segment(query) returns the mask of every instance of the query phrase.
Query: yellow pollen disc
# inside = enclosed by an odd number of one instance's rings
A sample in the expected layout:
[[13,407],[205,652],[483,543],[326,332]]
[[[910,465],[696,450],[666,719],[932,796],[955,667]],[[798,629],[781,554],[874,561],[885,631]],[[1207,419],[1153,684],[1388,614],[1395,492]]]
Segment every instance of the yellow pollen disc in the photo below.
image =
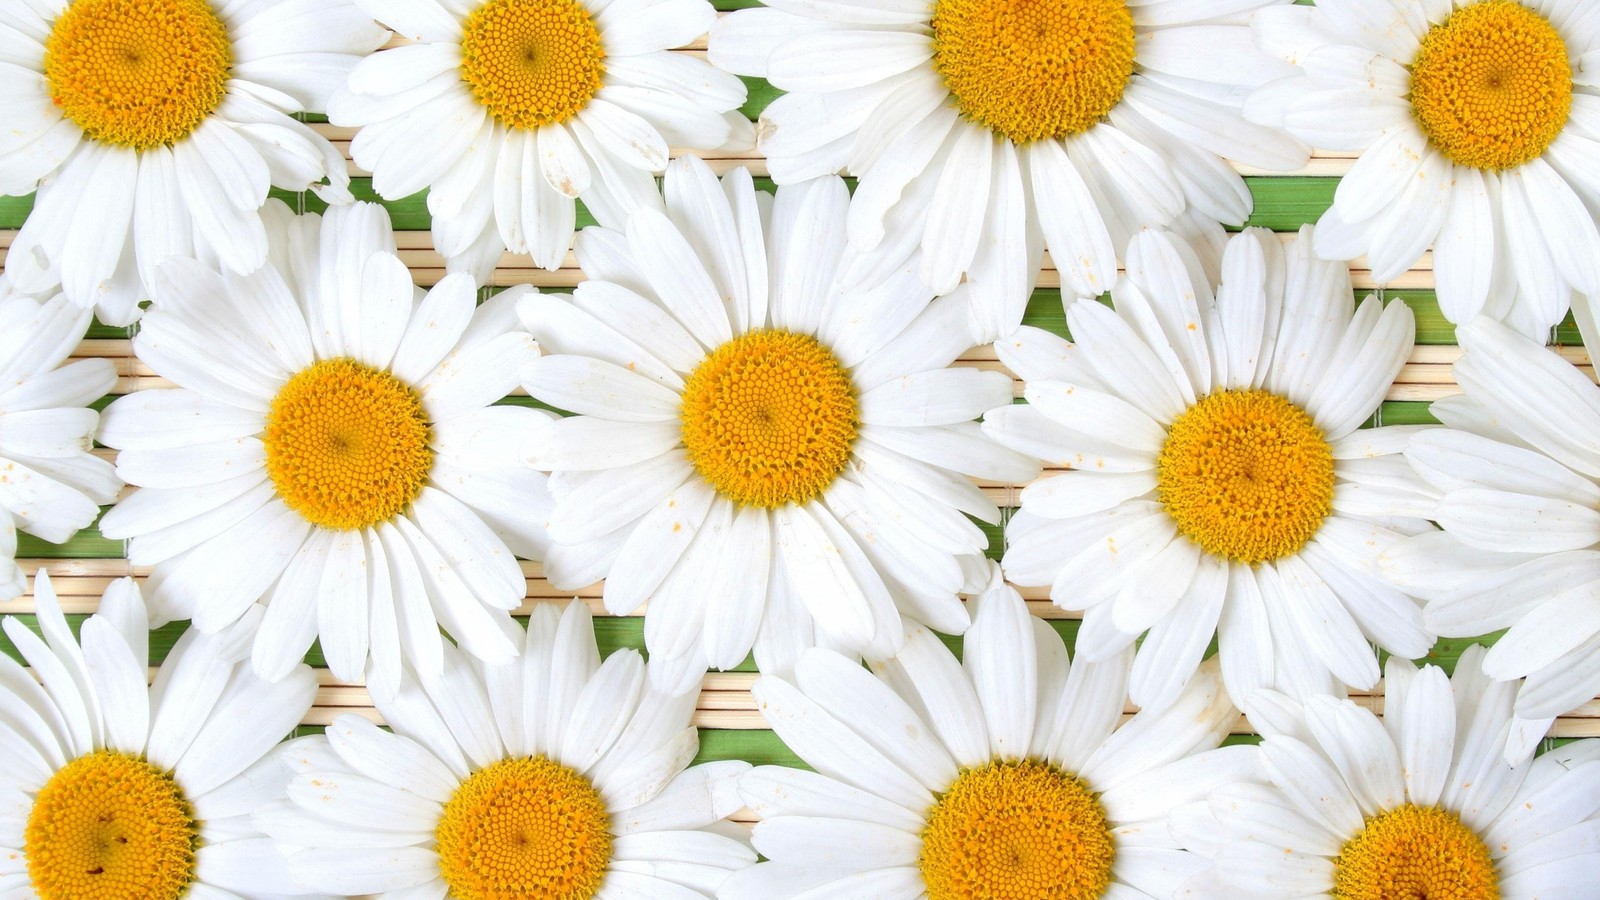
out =
[[1135,68],[1135,26],[1125,0],[937,0],[931,25],[934,39],[933,66],[947,86],[959,111],[967,118],[1019,144],[1082,133],[1103,119],[1119,103]]
[[186,799],[174,779],[142,760],[110,751],[97,751],[71,761],[50,778],[35,800],[26,825],[24,850],[32,890],[43,900],[173,900],[183,894],[193,881],[199,830]]
[[1484,842],[1451,811],[1408,804],[1369,818],[1360,832],[1345,844],[1335,862],[1333,897],[1337,900],[1499,900],[1501,894],[1492,859]]
[[92,140],[142,150],[181,141],[193,132],[223,101],[232,61],[232,46],[225,26],[206,0],[73,0],[55,21],[45,42],[44,73],[55,105]]
[[263,434],[267,472],[283,502],[314,524],[339,531],[362,528],[392,519],[418,496],[431,470],[430,430],[418,394],[391,374],[349,359],[320,360],[292,377],[273,399]]
[[963,772],[930,812],[919,861],[929,900],[1089,900],[1102,897],[1110,883],[1115,849],[1102,806],[1082,781],[1044,762],[994,762]]
[[456,900],[515,900],[520,897],[547,900],[588,900],[597,894],[610,863],[612,850],[608,816],[602,798],[589,781],[572,770],[543,757],[501,760],[465,779],[446,806],[435,832],[442,876]]
[[1412,67],[1411,100],[1415,117],[1433,144],[1453,161],[1463,166],[1496,171],[1517,167],[1540,157],[1566,126],[1572,104],[1573,74],[1566,44],[1554,26],[1541,15],[1511,0],[1484,0],[1458,10],[1426,34]]
[[1213,555],[1250,565],[1298,553],[1331,512],[1334,483],[1334,463],[1331,449],[1323,433],[1303,410],[1281,397],[1262,390],[1225,390],[1208,395],[1178,417],[1172,424],[1158,460],[1158,496],[1180,533]]
[[498,121],[512,128],[530,130],[571,119],[586,106],[602,86],[605,56],[599,29],[581,0],[490,0],[473,11],[463,23],[461,76],[477,99]]
[[686,455],[699,474],[723,496],[744,505],[774,508],[790,503],[803,503],[822,493],[848,464],[858,419],[858,403],[851,375],[830,350],[812,337],[780,330],[757,330],[739,336],[713,350],[687,378],[680,411]]

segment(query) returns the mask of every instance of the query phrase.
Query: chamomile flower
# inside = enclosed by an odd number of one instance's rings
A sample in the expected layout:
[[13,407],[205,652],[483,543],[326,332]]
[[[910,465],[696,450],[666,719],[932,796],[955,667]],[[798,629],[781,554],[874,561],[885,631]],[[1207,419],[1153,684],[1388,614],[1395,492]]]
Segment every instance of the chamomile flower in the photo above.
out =
[[517,370],[538,352],[514,319],[519,288],[477,307],[475,285],[466,274],[448,276],[424,296],[397,255],[387,212],[372,203],[335,208],[325,216],[295,217],[273,203],[274,262],[249,276],[214,272],[192,261],[171,260],[159,270],[156,306],[144,317],[133,347],[139,358],[178,387],[138,391],[115,401],[102,416],[101,441],[119,450],[118,473],[139,489],[103,517],[102,533],[127,540],[130,562],[154,566],[149,589],[156,620],[189,619],[204,633],[224,629],[261,600],[268,605],[252,650],[257,673],[273,679],[290,670],[318,637],[329,667],[342,681],[357,680],[370,655],[383,676],[397,679],[402,651],[420,671],[437,673],[441,664],[441,624],[468,652],[494,660],[515,655],[517,631],[508,613],[526,596],[526,581],[514,554],[538,559],[548,503],[543,476],[520,464],[520,445],[548,416],[539,410],[492,405],[514,389]]
[[1099,296],[1117,279],[1118,251],[1142,227],[1171,228],[1221,244],[1220,222],[1241,225],[1252,209],[1251,193],[1220,157],[1265,169],[1291,170],[1304,165],[1310,149],[1285,133],[1246,122],[1239,109],[1248,91],[1293,71],[1253,46],[1246,17],[1280,0],[1232,0],[1215,3],[1154,3],[1119,0],[843,0],[831,3],[779,3],[727,15],[710,34],[711,61],[743,75],[764,77],[787,92],[764,111],[758,132],[775,181],[790,183],[846,169],[861,179],[846,228],[852,245],[866,254],[850,275],[869,287],[910,260],[935,293],[949,293],[966,276],[977,340],[987,343],[1018,326],[1047,248],[1072,296]]
[[1259,774],[1218,788],[1206,801],[1178,808],[1169,819],[1172,832],[1187,846],[1215,860],[1215,867],[1185,883],[1182,896],[1206,900],[1274,900],[1286,897],[1374,900],[1398,897],[1471,900],[1576,900],[1591,897],[1600,871],[1600,740],[1564,745],[1526,764],[1512,766],[1499,753],[1512,724],[1515,684],[1490,682],[1478,671],[1483,648],[1474,644],[1460,659],[1453,679],[1437,667],[1391,657],[1386,667],[1383,718],[1349,700],[1319,695],[1299,704],[1273,692],[1262,692],[1246,704],[1252,722],[1266,737],[1259,749]]
[[0,767],[0,795],[5,796],[6,814],[0,817],[0,896],[44,900],[102,900],[242,897],[251,900],[304,894],[271,840],[250,824],[258,807],[285,796],[289,777],[271,752],[312,707],[317,681],[309,667],[297,666],[276,684],[258,679],[244,662],[259,609],[216,636],[190,630],[181,636],[150,683],[148,676],[149,636],[146,608],[132,578],[114,581],[75,639],[45,572],[34,581],[38,634],[14,617],[4,618],[3,629],[31,671],[0,652],[0,745],[6,763]]
[[95,520],[100,506],[114,501],[122,485],[110,464],[90,454],[99,415],[87,405],[108,393],[116,383],[116,373],[109,359],[67,360],[84,335],[92,314],[58,294],[45,301],[14,293],[7,278],[0,276],[0,601],[23,594],[24,574],[15,562],[18,530],[61,544]]
[[1516,701],[1517,723],[1506,752],[1513,761],[1527,757],[1551,720],[1600,694],[1600,614],[1594,601],[1600,589],[1600,391],[1585,374],[1539,343],[1484,317],[1456,329],[1463,354],[1453,371],[1465,394],[1434,403],[1432,411],[1448,428],[1412,437],[1405,457],[1442,496],[1431,516],[1444,530],[1419,534],[1381,557],[1385,577],[1427,601],[1423,620],[1431,630],[1449,637],[1476,636],[1510,628],[1483,658],[1484,672],[1495,681],[1527,680]]
[[171,256],[195,256],[239,274],[251,273],[267,258],[267,237],[261,214],[270,187],[315,191],[332,202],[350,201],[345,163],[331,143],[290,115],[322,108],[359,59],[385,41],[388,34],[349,1],[262,0],[246,3],[199,0],[27,0],[7,3],[0,12],[0,96],[6,97],[6,127],[0,138],[0,194],[25,195],[38,189],[34,208],[7,255],[6,271],[20,290],[37,294],[58,283],[73,303],[96,309],[102,322],[121,325],[135,320],[154,287],[157,267]]
[[1133,671],[1130,694],[1140,706],[1160,706],[1176,695],[1216,633],[1227,689],[1236,700],[1271,684],[1296,694],[1330,692],[1338,682],[1369,689],[1380,675],[1371,642],[1406,657],[1422,656],[1434,644],[1416,601],[1378,579],[1377,553],[1408,534],[1431,528],[1421,517],[1433,508],[1430,493],[1399,454],[1414,429],[1358,429],[1376,411],[1412,347],[1415,321],[1405,304],[1371,297],[1355,305],[1347,266],[1313,259],[1308,228],[1286,249],[1272,232],[1249,230],[1227,244],[1221,283],[1214,293],[1187,247],[1162,234],[1143,233],[1128,248],[1128,274],[1113,290],[1115,311],[1091,299],[1069,304],[1066,317],[1075,345],[1031,327],[995,344],[1001,360],[1026,381],[1027,405],[1001,407],[985,417],[986,434],[1070,470],[1029,485],[1007,527],[1006,573],[1017,585],[1048,586],[1057,605],[1084,612],[1081,653],[1092,660],[1117,653],[1147,631]]
[[762,818],[751,836],[756,850],[770,860],[730,877],[720,900],[895,897],[961,900],[976,898],[1168,898],[1175,883],[1204,869],[1207,861],[1183,851],[1167,836],[1166,812],[1247,775],[1253,750],[1243,747],[1214,751],[1238,717],[1209,663],[1169,709],[1122,719],[1131,653],[1125,649],[1100,662],[1071,659],[1055,629],[1029,615],[1020,596],[1000,580],[997,567],[980,603],[960,661],[927,629],[913,628],[898,656],[866,668],[830,650],[812,649],[802,657],[792,681],[766,674],[752,689],[759,707],[777,734],[815,771],[768,766],[753,769],[739,784],[744,802]]
[[589,279],[570,297],[530,296],[519,311],[545,352],[522,376],[529,394],[578,415],[553,422],[528,449],[532,464],[553,474],[546,576],[560,588],[578,588],[608,575],[603,600],[613,614],[627,614],[649,600],[644,627],[654,674],[670,690],[688,690],[709,667],[732,668],[753,649],[763,671],[787,672],[800,648],[818,643],[877,656],[891,655],[903,637],[902,612],[947,633],[963,633],[970,621],[957,593],[981,587],[986,536],[966,515],[996,523],[1000,512],[968,475],[1013,484],[1038,474],[1033,461],[984,439],[974,418],[1012,395],[1006,375],[949,366],[969,345],[961,294],[935,300],[908,271],[874,292],[854,292],[840,285],[848,191],[835,176],[758,195],[743,168],[718,181],[698,159],[685,158],[668,167],[665,214],[647,208],[634,213],[625,232],[593,228],[578,236],[577,256]]
[[1566,313],[1573,290],[1600,295],[1600,187],[1591,174],[1600,163],[1600,68],[1592,62],[1600,47],[1600,30],[1586,0],[1365,0],[1262,10],[1253,22],[1260,45],[1303,68],[1302,73],[1266,86],[1247,102],[1246,113],[1258,121],[1282,127],[1321,148],[1360,153],[1318,226],[1317,251],[1327,259],[1350,259],[1365,253],[1377,282],[1388,282],[1413,266],[1431,244],[1440,308],[1452,322],[1465,323],[1482,312],[1505,320],[1529,336],[1544,338]]
[[672,51],[703,35],[716,17],[707,0],[356,0],[372,15],[415,43],[383,52],[363,62],[329,104],[331,122],[360,128],[350,146],[354,160],[373,174],[374,189],[393,200],[427,189],[435,245],[454,271],[467,271],[485,281],[504,250],[530,255],[537,266],[559,269],[573,237],[577,199],[603,224],[620,228],[635,207],[661,207],[654,175],[665,167],[671,147],[704,150],[750,147],[754,128],[738,110],[747,97],[743,82],[694,56]]
[[714,896],[727,874],[755,862],[755,854],[723,818],[740,808],[736,783],[750,765],[733,760],[688,767],[698,748],[698,732],[689,724],[697,694],[669,697],[648,686],[647,665],[636,650],[619,650],[601,662],[588,610],[576,601],[563,611],[544,603],[533,612],[520,659],[484,665],[447,649],[442,677],[374,688],[374,701],[393,734],[357,716],[341,716],[317,742],[284,751],[283,760],[297,772],[288,788],[289,799],[263,808],[255,823],[277,839],[303,882],[332,892],[392,898],[449,897],[465,900],[539,897],[554,900],[692,900]]

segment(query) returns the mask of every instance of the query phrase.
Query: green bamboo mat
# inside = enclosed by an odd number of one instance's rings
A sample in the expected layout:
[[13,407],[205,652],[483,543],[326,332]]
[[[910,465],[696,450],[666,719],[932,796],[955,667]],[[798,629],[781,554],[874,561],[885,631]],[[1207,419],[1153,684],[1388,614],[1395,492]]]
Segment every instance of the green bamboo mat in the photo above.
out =
[[[738,727],[702,727],[699,760],[743,759],[755,763],[802,764],[772,732],[759,728],[753,709],[740,713],[750,675],[709,679],[698,716],[716,724],[739,718]],[[20,536],[18,558],[47,564],[55,573],[92,573],[60,579],[74,629],[86,617],[101,583],[126,569],[122,543],[104,538],[91,526],[63,545],[51,545],[28,535]],[[1441,396],[1454,390],[1447,373],[1455,331],[1441,315],[1433,292],[1425,288],[1386,291],[1385,299],[1408,304],[1416,315],[1418,351],[1396,390],[1409,395]],[[1290,176],[1246,177],[1256,208],[1248,224],[1288,233],[1317,220],[1332,202],[1336,177]],[[389,211],[398,232],[425,233],[430,225],[424,193],[390,202],[374,195],[369,178],[357,177],[352,183],[356,196],[382,203]],[[643,650],[642,619],[635,617],[598,617],[595,625],[602,653],[626,647]],[[1060,291],[1043,288],[1035,293],[1023,322],[1066,336]],[[1390,399],[1374,419],[1374,424],[1433,423],[1426,399]],[[32,207],[32,197],[0,198],[0,253],[9,245]],[[93,324],[87,333],[102,354],[127,362],[129,330]],[[324,673],[318,711],[362,709],[350,704],[360,691],[334,686]],[[753,120],[779,92],[764,80],[745,78],[751,94],[743,110]],[[1558,733],[1570,736],[1600,734],[1600,713],[1589,710],[1558,725]],[[175,622],[152,633],[152,663],[160,661],[186,626]],[[1470,641],[1440,640],[1428,659],[1450,669]],[[273,192],[297,210],[316,211],[323,206],[313,195]],[[1080,623],[1056,612],[1049,622],[1071,643]],[[1576,346],[1581,342],[1569,319],[1555,334],[1558,344]],[[423,284],[438,264],[428,262],[424,248],[412,264]],[[992,558],[1004,551],[1002,529],[986,526]],[[530,597],[557,599],[545,584],[530,576]],[[432,246],[423,234],[402,234],[402,248]],[[720,10],[760,5],[756,0],[714,0]],[[306,662],[321,669],[321,652],[314,646]],[[31,598],[0,607],[32,611]],[[0,651],[17,656],[11,642],[0,633]],[[579,226],[593,223],[580,205]],[[748,659],[738,672],[754,673],[754,665]],[[1035,611],[1049,613],[1048,605],[1035,602]],[[18,618],[33,626],[33,616],[19,613]],[[301,733],[320,730],[318,724],[301,727]],[[968,357],[994,360],[981,350]],[[528,397],[516,397],[506,402],[529,403]],[[1252,740],[1249,734],[1237,734],[1232,740]],[[959,652],[959,638],[946,639]],[[757,178],[758,184],[771,188],[770,180]]]

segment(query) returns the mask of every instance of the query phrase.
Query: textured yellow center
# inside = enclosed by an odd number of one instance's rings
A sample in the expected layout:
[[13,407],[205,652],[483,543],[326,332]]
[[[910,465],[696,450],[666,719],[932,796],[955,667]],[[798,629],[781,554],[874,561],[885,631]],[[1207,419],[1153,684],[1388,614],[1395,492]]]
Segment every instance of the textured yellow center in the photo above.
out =
[[1158,496],[1180,532],[1210,554],[1251,565],[1298,553],[1331,512],[1334,483],[1333,455],[1323,433],[1303,410],[1281,397],[1262,390],[1226,390],[1207,396],[1174,420],[1158,460]]
[[771,508],[809,501],[827,488],[847,464],[856,432],[858,405],[851,376],[830,350],[811,337],[780,330],[759,330],[743,334],[713,350],[687,378],[681,409],[683,439],[689,459],[700,475],[722,495],[740,504]]
[[608,816],[602,799],[590,782],[573,771],[543,757],[501,760],[465,779],[445,807],[435,833],[442,875],[456,900],[511,900],[530,897],[545,900],[588,900],[597,894],[610,862],[612,849]]
[[1135,27],[1126,0],[937,0],[932,21],[934,44],[933,67],[943,78],[960,112],[967,118],[1019,144],[1082,133],[1100,121],[1118,104],[1135,68]]
[[223,101],[233,53],[226,27],[206,0],[73,0],[55,21],[46,40],[43,70],[55,105],[92,140],[143,150],[180,141],[192,133]]
[[1081,781],[1041,761],[995,762],[963,772],[930,812],[919,862],[929,900],[1089,900],[1103,896],[1110,882],[1115,848],[1101,804]]
[[199,829],[182,791],[172,778],[139,759],[108,751],[99,751],[77,758],[55,773],[39,792],[27,821],[23,848],[33,892],[42,900],[171,900],[183,894],[193,880]]
[[1454,813],[1431,807],[1406,805],[1369,818],[1361,831],[1345,844],[1335,862],[1334,900],[1500,900],[1499,882],[1487,846]]
[[431,469],[430,431],[418,394],[391,374],[348,359],[322,360],[294,375],[274,397],[262,438],[266,447],[266,469],[281,499],[309,521],[325,528],[344,530],[362,528],[393,518],[418,496]]
[[473,11],[463,23],[461,75],[477,99],[501,124],[530,131],[545,125],[568,121],[586,106],[602,86],[605,58],[600,31],[581,0],[490,0]]
[[1542,16],[1512,0],[1483,0],[1457,11],[1427,33],[1412,67],[1411,99],[1415,116],[1426,136],[1449,158],[1460,165],[1487,170],[1505,170],[1539,158],[1565,127],[1572,105],[1573,73],[1565,43],[1553,25]]

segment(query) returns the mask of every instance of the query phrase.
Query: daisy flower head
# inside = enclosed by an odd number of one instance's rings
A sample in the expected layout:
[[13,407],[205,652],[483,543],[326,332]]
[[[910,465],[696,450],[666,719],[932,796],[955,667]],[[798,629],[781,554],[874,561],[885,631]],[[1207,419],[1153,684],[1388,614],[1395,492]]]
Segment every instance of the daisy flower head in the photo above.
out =
[[1188,247],[1166,235],[1146,231],[1129,246],[1127,274],[1112,291],[1114,309],[1090,299],[1068,304],[1067,323],[1075,344],[1031,327],[995,344],[1001,360],[1027,382],[1026,403],[989,412],[983,430],[1002,443],[1068,470],[1027,486],[1007,527],[1006,574],[1018,585],[1047,586],[1057,605],[1085,613],[1080,647],[1090,659],[1117,652],[1148,631],[1133,671],[1130,694],[1140,706],[1160,707],[1178,692],[1217,633],[1223,676],[1234,699],[1271,684],[1297,695],[1332,691],[1336,683],[1370,688],[1380,675],[1371,642],[1408,658],[1424,655],[1433,645],[1416,601],[1378,579],[1377,554],[1385,545],[1426,528],[1432,498],[1399,455],[1412,429],[1357,430],[1379,407],[1413,345],[1414,317],[1405,304],[1371,297],[1356,305],[1346,265],[1314,259],[1309,227],[1286,247],[1277,235],[1252,228],[1228,241],[1220,286],[1213,291]]
[[179,638],[150,682],[148,613],[132,578],[114,580],[76,639],[46,573],[40,570],[33,585],[38,634],[14,616],[3,619],[3,630],[27,668],[0,652],[0,742],[6,759],[0,777],[7,813],[0,821],[0,896],[41,900],[105,900],[239,897],[254,900],[304,894],[270,839],[250,823],[255,809],[286,795],[289,778],[272,751],[312,706],[318,682],[309,667],[297,666],[276,684],[256,677],[245,662],[258,611],[212,636],[190,629]]
[[650,686],[646,663],[635,649],[618,650],[601,662],[588,609],[576,600],[564,609],[548,603],[535,607],[519,659],[486,664],[447,648],[441,676],[374,688],[374,703],[393,733],[351,714],[337,718],[322,739],[286,750],[281,759],[295,771],[286,799],[260,810],[255,823],[277,839],[303,882],[331,892],[392,898],[449,897],[465,900],[534,897],[556,900],[695,900],[714,896],[727,874],[755,862],[755,854],[725,818],[740,807],[736,781],[750,766],[737,760],[689,766],[698,749],[698,731],[689,723],[698,695],[668,696]]
[[171,256],[194,256],[241,275],[260,267],[268,254],[262,211],[270,187],[314,191],[331,202],[350,201],[345,162],[330,142],[290,115],[325,108],[329,96],[361,57],[382,44],[388,35],[350,1],[263,0],[247,3],[200,0],[25,0],[6,3],[0,14],[0,96],[6,96],[6,132],[0,136],[0,194],[24,195],[37,191],[34,207],[8,253],[5,270],[20,290],[36,294],[57,283],[73,303],[92,308],[108,324],[125,325],[140,316],[139,301],[150,298],[159,264]]
[[331,122],[360,128],[350,146],[353,159],[373,174],[373,187],[383,196],[395,200],[427,188],[435,245],[453,271],[468,271],[485,281],[504,251],[530,255],[537,266],[559,269],[573,237],[578,199],[601,224],[620,228],[635,207],[661,207],[654,175],[665,167],[672,149],[749,148],[754,128],[738,109],[747,98],[743,82],[678,49],[706,33],[717,15],[707,0],[356,0],[375,17],[414,43],[375,55],[359,65],[328,107]]
[[1495,681],[1527,680],[1516,700],[1518,728],[1506,750],[1512,760],[1526,758],[1552,718],[1590,701],[1600,690],[1600,619],[1594,599],[1600,592],[1600,499],[1600,392],[1589,377],[1555,352],[1493,320],[1482,317],[1456,329],[1463,354],[1453,371],[1465,393],[1435,403],[1431,411],[1448,427],[1412,437],[1404,456],[1440,496],[1430,517],[1444,530],[1424,533],[1393,547],[1380,558],[1385,577],[1425,600],[1424,622],[1432,630],[1447,637],[1469,637],[1510,629],[1483,657],[1484,672]]
[[494,404],[514,388],[519,367],[538,353],[529,336],[516,326],[515,305],[526,289],[512,289],[477,307],[475,285],[467,274],[449,275],[424,295],[397,256],[388,214],[365,202],[332,209],[324,216],[295,216],[273,201],[274,262],[246,277],[186,260],[170,260],[159,272],[156,302],[133,341],[137,357],[177,387],[141,390],[114,401],[102,417],[100,440],[118,450],[118,473],[139,488],[102,519],[103,534],[127,540],[130,562],[155,566],[149,585],[156,620],[189,619],[207,634],[228,626],[260,601],[267,607],[252,649],[256,672],[273,679],[290,670],[318,637],[329,667],[341,681],[358,680],[370,653],[382,676],[397,679],[401,652],[428,675],[441,666],[440,625],[469,652],[493,660],[515,655],[518,632],[508,613],[526,596],[526,581],[516,557],[539,558],[548,503],[543,476],[520,463],[520,443],[544,423],[546,412]]
[[64,542],[96,519],[100,506],[115,501],[122,484],[111,465],[91,454],[99,415],[88,405],[112,391],[117,373],[109,359],[68,360],[85,334],[92,314],[58,293],[46,300],[17,294],[6,277],[0,275],[0,601],[17,597],[25,591],[24,574],[15,562],[19,529],[56,544]]
[[666,176],[666,213],[640,209],[623,230],[585,229],[575,248],[588,280],[570,297],[530,296],[519,311],[545,353],[522,376],[529,394],[577,415],[551,423],[531,447],[531,464],[553,474],[546,577],[563,589],[585,586],[609,574],[603,597],[612,614],[628,614],[649,599],[645,628],[654,675],[677,691],[696,685],[707,667],[736,667],[753,648],[762,671],[787,672],[800,648],[818,643],[875,656],[891,655],[903,636],[902,613],[947,633],[961,633],[971,621],[957,593],[981,587],[987,538],[969,516],[998,523],[999,510],[969,476],[1004,483],[1026,482],[1039,471],[1033,461],[984,439],[974,418],[1011,397],[1011,380],[1002,374],[949,366],[969,345],[961,293],[935,300],[909,271],[868,293],[840,285],[848,189],[834,176],[759,194],[742,168],[719,180],[693,157],[673,162]]
[[984,344],[1016,329],[1048,248],[1067,293],[1099,297],[1115,282],[1119,250],[1142,227],[1171,228],[1221,244],[1220,222],[1242,225],[1253,206],[1246,184],[1221,158],[1272,171],[1303,166],[1310,149],[1285,133],[1247,122],[1240,113],[1244,96],[1293,70],[1252,46],[1248,15],[1280,0],[1229,0],[1213,3],[1152,3],[1118,0],[855,0],[819,4],[782,1],[724,16],[710,36],[711,61],[740,74],[765,77],[788,93],[765,110],[758,131],[774,179],[784,185],[846,169],[860,179],[846,228],[852,246],[865,253],[849,274],[868,287],[909,262],[936,294],[948,293],[966,276],[976,339]]
[[1587,60],[1600,50],[1600,24],[1584,0],[1350,0],[1265,10],[1253,20],[1259,45],[1303,69],[1253,94],[1245,110],[1255,120],[1280,127],[1321,148],[1360,153],[1318,226],[1317,252],[1325,258],[1347,260],[1366,254],[1375,279],[1383,284],[1411,268],[1431,245],[1440,308],[1450,321],[1463,324],[1482,312],[1506,321],[1525,334],[1543,339],[1565,315],[1573,291],[1600,295],[1600,187],[1591,175],[1600,161],[1600,70]]
[[1272,691],[1262,691],[1245,704],[1252,723],[1265,737],[1251,776],[1217,788],[1206,800],[1176,808],[1168,821],[1171,831],[1187,847],[1214,860],[1214,868],[1190,879],[1181,895],[1199,900],[1272,900],[1290,896],[1362,900],[1399,897],[1462,900],[1572,900],[1591,897],[1600,871],[1600,741],[1586,740],[1559,747],[1526,764],[1512,765],[1499,752],[1512,726],[1515,684],[1488,680],[1478,670],[1483,648],[1474,644],[1461,656],[1452,679],[1441,668],[1389,657],[1381,717],[1351,700],[1319,695],[1298,703]]
[[866,668],[829,649],[807,650],[790,679],[765,674],[751,691],[771,727],[814,771],[764,765],[750,771],[739,784],[744,802],[762,818],[751,838],[767,861],[731,877],[720,900],[895,897],[959,900],[975,898],[1051,898],[1075,900],[1169,897],[1176,883],[1204,869],[1206,861],[1181,850],[1166,834],[1167,811],[1242,777],[1254,760],[1246,747],[1213,751],[1239,718],[1209,663],[1168,709],[1124,717],[1130,651],[1096,662],[1070,658],[1059,634],[1035,617],[994,568],[959,659],[925,627],[911,627],[899,655]]

